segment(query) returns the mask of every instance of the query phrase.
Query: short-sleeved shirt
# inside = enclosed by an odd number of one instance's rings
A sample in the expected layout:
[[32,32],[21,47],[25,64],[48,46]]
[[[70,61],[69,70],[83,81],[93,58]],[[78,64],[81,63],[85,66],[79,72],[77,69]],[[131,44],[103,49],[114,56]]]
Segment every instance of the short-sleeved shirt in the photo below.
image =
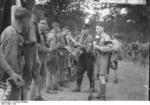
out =
[[32,23],[30,25],[29,37],[29,41],[32,42],[37,42],[36,33],[35,34],[35,29]]
[[71,33],[68,29],[66,32],[62,32],[62,34],[63,35],[59,36],[59,40],[58,40],[60,44],[59,43],[59,47],[64,47],[69,45],[70,37],[71,37]]
[[101,46],[104,46],[107,41],[111,41],[110,42],[112,41],[110,37],[110,36],[105,33],[102,33],[100,37],[99,43],[97,43]]
[[8,26],[2,33],[1,37],[1,41],[2,53],[3,53],[5,58],[10,66],[11,66],[13,70],[14,70],[16,71],[14,72],[21,73],[24,65],[25,61],[22,55],[23,45],[27,40],[28,43],[32,42],[36,42],[36,35],[34,29],[30,23],[30,28],[29,33],[26,40],[25,41],[21,34],[21,30],[19,28],[15,23],[13,26]]
[[92,43],[93,39],[92,35],[88,34],[89,35],[81,35],[79,41],[81,44],[86,45],[89,43]]
[[20,74],[22,73],[21,69],[22,71],[22,65],[24,64],[20,64],[24,62],[24,60],[22,56],[21,55],[21,50],[22,50],[21,48],[24,42],[23,38],[22,36],[17,34],[15,29],[11,26],[8,26],[2,33],[1,37],[1,41],[2,53],[3,53],[6,60],[13,70],[15,70],[15,72]]
[[46,39],[44,35],[46,34],[42,33],[44,34],[40,33],[40,34],[41,43],[40,41],[41,46],[47,47],[46,46]]
[[68,44],[67,40],[66,35],[63,35],[59,37],[59,44],[60,42],[59,47],[63,47],[62,48],[68,45]]
[[74,39],[78,42],[79,42],[81,35],[82,34],[77,34],[79,35],[76,35]]
[[56,49],[57,47],[58,41],[58,37],[55,33],[53,29],[47,36],[48,38],[49,45],[51,49]]
[[112,42],[113,45],[116,50],[119,50],[121,48],[121,44],[120,43],[117,39],[113,39]]
[[101,48],[101,52],[102,50],[103,54],[107,54],[105,53],[110,52],[113,50],[113,46],[112,41],[110,37],[110,36],[105,33],[103,33],[98,37],[100,38],[96,38],[96,45],[100,46]]
[[120,59],[118,58],[120,54],[121,56],[122,51],[121,53],[121,43],[116,39],[112,39],[112,43],[115,50],[112,54],[112,55],[111,59],[117,61]]
[[0,73],[4,71],[3,69],[8,67],[3,67],[6,66],[8,65],[3,65],[5,61],[4,56],[3,56],[1,48],[0,49]]

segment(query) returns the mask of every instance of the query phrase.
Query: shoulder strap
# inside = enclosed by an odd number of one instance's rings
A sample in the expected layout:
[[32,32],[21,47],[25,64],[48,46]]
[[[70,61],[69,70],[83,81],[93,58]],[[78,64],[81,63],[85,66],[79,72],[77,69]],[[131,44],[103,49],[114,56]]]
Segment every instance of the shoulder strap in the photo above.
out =
[[37,43],[40,43],[41,41],[41,40],[38,28],[36,23],[34,21],[35,29],[36,37],[37,39]]
[[67,45],[69,44],[67,40],[66,35],[64,35],[64,40]]
[[84,36],[83,43],[84,44],[86,44],[88,40],[89,36],[87,35],[88,36]]
[[47,44],[46,36],[47,35],[43,34],[45,46],[48,47],[50,46]]

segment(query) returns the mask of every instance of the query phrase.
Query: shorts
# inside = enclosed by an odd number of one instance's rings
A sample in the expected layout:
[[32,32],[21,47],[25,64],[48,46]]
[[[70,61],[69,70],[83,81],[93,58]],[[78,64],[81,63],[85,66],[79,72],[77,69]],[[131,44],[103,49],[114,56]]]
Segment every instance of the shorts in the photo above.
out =
[[97,60],[96,64],[97,62],[97,68],[98,70],[97,71],[99,75],[104,75],[108,74],[109,69],[110,57],[110,56],[106,54],[107,55],[98,55]]
[[39,71],[40,70],[39,72],[41,77],[42,75],[42,77],[46,76],[47,70],[47,57],[46,59],[47,56],[42,54],[41,56],[39,53],[39,56],[41,64]]
[[66,71],[68,68],[68,60],[69,56],[68,58],[69,54],[68,51],[64,48],[59,48],[54,50],[49,54],[47,63],[48,67],[48,71],[52,73],[54,73],[60,71]]
[[64,48],[60,48],[57,50],[58,62],[58,70],[62,71],[66,71],[68,68],[68,64],[69,54],[68,50],[67,50]]
[[56,73],[57,71],[57,63],[58,65],[57,61],[58,63],[58,58],[56,50],[54,50],[48,55],[47,60],[48,71],[51,73]]
[[39,79],[40,76],[45,76],[46,74],[46,67],[45,60],[41,59],[43,58],[39,56],[40,60],[40,64],[36,63],[36,59],[34,58],[36,58],[36,54],[35,51],[36,53],[36,48],[33,46],[25,46],[24,49],[24,53],[25,65],[23,69],[23,73],[22,76],[23,74],[23,79],[28,82],[29,81],[31,81],[33,79]]
[[85,72],[86,71],[87,71],[87,75],[89,76],[93,76],[94,75],[93,72],[94,74],[94,69],[95,57],[90,53],[82,53],[79,57],[79,61],[77,63],[77,76],[82,76]]
[[24,49],[24,53],[23,51],[24,55],[25,63],[23,70],[23,74],[21,75],[23,75],[23,79],[26,81],[31,81],[32,79],[33,72],[34,70],[39,71],[37,69],[33,69],[35,65],[35,54],[36,48],[32,46],[25,46]]

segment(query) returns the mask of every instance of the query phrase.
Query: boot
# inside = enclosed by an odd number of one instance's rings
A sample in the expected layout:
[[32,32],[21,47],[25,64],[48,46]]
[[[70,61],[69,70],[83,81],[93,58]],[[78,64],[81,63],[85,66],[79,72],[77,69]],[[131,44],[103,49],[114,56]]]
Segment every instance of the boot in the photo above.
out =
[[80,92],[81,90],[79,86],[76,87],[78,88],[73,89],[72,92]]
[[80,92],[81,90],[82,77],[78,78],[77,79],[77,88],[72,91],[74,92]]
[[58,84],[54,84],[52,89],[50,90],[58,91],[62,91],[62,87],[61,89],[60,86]]
[[46,88],[46,93],[49,94],[57,94],[57,91],[55,91],[51,88],[47,89]]
[[120,80],[116,79],[115,78],[114,83],[118,84],[120,82],[118,81]]
[[96,89],[91,88],[90,91],[90,93],[88,97],[88,100],[92,100],[93,98],[93,91]]
[[102,84],[101,87],[101,91],[100,93],[101,97],[100,95],[100,100],[106,100],[106,84]]
[[44,101],[44,98],[42,96],[38,96],[33,100],[38,101]]
[[108,74],[105,79],[106,82],[108,82]]
[[88,95],[88,99],[90,102],[93,98],[93,96],[91,94],[89,97]]
[[96,99],[102,100],[106,100],[106,84],[101,84],[100,91],[96,97]]

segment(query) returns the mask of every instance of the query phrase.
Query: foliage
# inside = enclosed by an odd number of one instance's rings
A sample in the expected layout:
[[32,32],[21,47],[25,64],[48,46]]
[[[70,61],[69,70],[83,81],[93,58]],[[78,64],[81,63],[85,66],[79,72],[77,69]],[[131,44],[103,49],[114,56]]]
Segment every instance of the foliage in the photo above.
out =
[[[148,24],[147,19],[148,21],[148,16],[149,12],[147,8],[149,7],[145,5],[135,5],[115,4],[104,4],[100,3],[100,5],[98,7],[94,8],[96,12],[95,13],[90,19],[90,23],[93,27],[94,26],[98,23],[104,26],[107,33],[111,35],[111,34],[116,33],[117,33],[123,36],[124,37],[126,37],[126,39],[131,41],[134,40],[145,40],[149,39],[147,38],[150,33],[147,32]],[[110,13],[102,17],[101,13],[98,11],[106,10],[104,9],[108,9],[110,12]],[[95,1],[98,5],[99,0]],[[122,14],[122,10],[127,11],[123,13]],[[94,27],[93,28],[94,30]]]
[[[51,27],[51,23],[54,21],[55,21],[59,22],[62,26],[66,25],[70,26],[72,30],[77,30],[81,29],[82,26],[84,22],[84,17],[85,19],[86,14],[83,13],[80,8],[80,4],[81,4],[85,1],[83,0],[50,0],[48,1],[44,4],[39,4],[35,6],[36,9],[35,10],[42,10],[44,13],[44,17],[48,18],[49,24]],[[36,13],[41,14],[41,11]]]
[[31,11],[33,6],[35,5],[35,0],[21,0],[22,6],[26,8]]

